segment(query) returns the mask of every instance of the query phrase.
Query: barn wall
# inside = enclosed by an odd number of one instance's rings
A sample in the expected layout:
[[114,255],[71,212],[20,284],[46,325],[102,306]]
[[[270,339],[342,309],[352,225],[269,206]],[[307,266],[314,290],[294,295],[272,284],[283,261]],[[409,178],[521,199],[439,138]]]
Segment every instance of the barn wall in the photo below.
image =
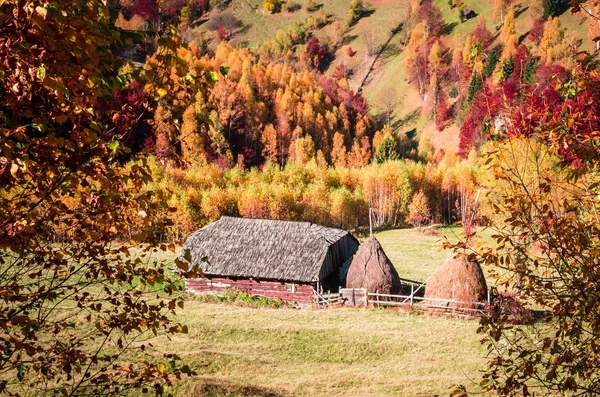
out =
[[276,299],[281,299],[285,301],[304,303],[311,303],[313,300],[313,285],[309,284],[287,283],[275,281],[270,281],[247,279],[241,279],[219,278],[216,277],[212,278],[186,279],[186,285],[187,289],[197,293],[214,292],[220,292],[229,289],[236,289],[254,295],[261,295]]

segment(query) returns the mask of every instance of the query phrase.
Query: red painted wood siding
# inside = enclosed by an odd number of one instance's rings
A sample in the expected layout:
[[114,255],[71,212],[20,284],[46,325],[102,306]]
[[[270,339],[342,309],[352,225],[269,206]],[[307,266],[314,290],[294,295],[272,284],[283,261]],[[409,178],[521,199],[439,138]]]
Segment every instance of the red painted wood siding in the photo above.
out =
[[201,293],[213,291],[217,292],[229,289],[236,289],[254,295],[259,295],[291,302],[308,303],[313,301],[314,292],[312,284],[295,284],[294,288],[295,292],[291,292],[293,283],[288,283],[273,281],[264,281],[248,279],[241,279],[237,280],[226,278],[199,278],[197,279],[186,279],[186,285],[187,289],[193,292]]

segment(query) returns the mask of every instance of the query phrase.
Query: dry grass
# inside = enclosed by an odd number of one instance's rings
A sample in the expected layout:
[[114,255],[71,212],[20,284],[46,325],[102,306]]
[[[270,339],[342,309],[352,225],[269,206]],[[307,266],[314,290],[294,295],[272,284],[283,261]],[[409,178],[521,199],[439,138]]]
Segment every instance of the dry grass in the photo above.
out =
[[482,347],[477,343],[476,321],[433,317],[371,309],[296,310],[290,309],[257,309],[201,303],[191,300],[187,305],[183,315],[190,329],[190,335],[178,339],[155,341],[166,350],[176,351],[186,360],[191,361],[200,378],[178,385],[176,395],[294,395],[363,396],[367,395],[388,396],[422,396],[447,395],[449,386],[456,383],[467,384],[473,389],[470,378],[477,378],[477,369],[484,361]]

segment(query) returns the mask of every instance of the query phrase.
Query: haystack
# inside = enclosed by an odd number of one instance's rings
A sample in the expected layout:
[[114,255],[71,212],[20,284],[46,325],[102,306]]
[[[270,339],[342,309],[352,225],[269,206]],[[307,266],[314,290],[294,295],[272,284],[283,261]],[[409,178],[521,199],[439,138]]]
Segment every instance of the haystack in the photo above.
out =
[[[486,281],[481,268],[478,263],[469,260],[466,255],[461,254],[457,257],[452,257],[446,260],[434,273],[427,282],[425,292],[426,304],[435,305],[442,305],[450,307],[463,308],[477,308],[473,305],[468,303],[482,302],[486,302],[487,286]],[[427,300],[427,298],[445,299],[459,301],[464,303],[445,304],[439,301]]]
[[398,274],[376,238],[371,237],[361,245],[357,254],[350,265],[346,279],[346,288],[366,288],[368,292],[376,293],[393,294],[399,293],[401,285]]

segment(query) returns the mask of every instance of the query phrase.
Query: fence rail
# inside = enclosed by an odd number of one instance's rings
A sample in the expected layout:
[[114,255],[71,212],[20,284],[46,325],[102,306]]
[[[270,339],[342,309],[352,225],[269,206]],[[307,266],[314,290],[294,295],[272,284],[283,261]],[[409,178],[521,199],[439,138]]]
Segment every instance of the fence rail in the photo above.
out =
[[481,313],[485,310],[486,303],[482,302],[467,302],[454,299],[440,298],[417,296],[413,293],[410,295],[401,295],[374,293],[367,293],[367,302],[373,304],[383,306],[416,306],[426,308],[431,308],[448,310],[466,312]]
[[455,299],[425,297],[419,292],[425,283],[418,285],[411,285],[411,292],[409,295],[376,293],[369,293],[365,288],[350,288],[340,289],[339,293],[321,293],[314,291],[315,296],[314,301],[315,305],[320,306],[327,306],[335,304],[342,304],[352,306],[361,306],[368,307],[370,304],[378,306],[413,307],[428,309],[439,309],[449,312],[457,313],[480,314],[484,312],[486,305],[490,303],[490,295],[488,292],[488,302],[468,302]]
[[314,289],[314,303],[318,306],[327,306],[335,304],[340,304],[344,302],[344,301],[340,293],[325,293],[321,294]]

